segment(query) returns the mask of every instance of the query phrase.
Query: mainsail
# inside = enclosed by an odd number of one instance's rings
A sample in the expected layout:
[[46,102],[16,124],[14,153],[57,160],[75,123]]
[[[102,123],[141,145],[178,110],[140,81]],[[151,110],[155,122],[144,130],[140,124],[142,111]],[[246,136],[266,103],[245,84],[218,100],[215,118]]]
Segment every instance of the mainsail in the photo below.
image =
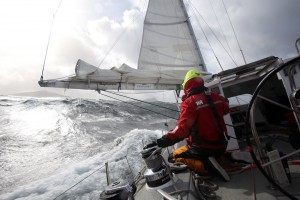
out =
[[114,67],[110,69],[101,69],[85,62],[79,59],[76,64],[75,75],[64,79],[43,80],[43,77],[39,82],[41,87],[69,88],[73,89],[96,90],[180,90],[182,81],[186,72],[191,69],[196,69],[202,72],[203,75],[207,75],[206,68],[201,54],[183,2],[182,0],[149,0],[148,8],[144,22],[143,36],[138,63],[138,69],[132,68],[125,64],[118,68]]

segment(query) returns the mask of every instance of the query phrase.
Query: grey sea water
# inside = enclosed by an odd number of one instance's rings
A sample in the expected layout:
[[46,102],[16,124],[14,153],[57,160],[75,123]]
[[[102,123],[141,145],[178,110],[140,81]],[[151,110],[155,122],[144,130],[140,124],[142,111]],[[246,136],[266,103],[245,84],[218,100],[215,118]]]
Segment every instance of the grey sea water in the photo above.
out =
[[[112,179],[129,179],[133,176],[130,172],[128,164],[134,173],[138,173],[144,164],[140,154],[143,144],[161,136],[163,131],[173,127],[166,127],[166,123],[174,124],[174,120],[157,113],[162,113],[168,116],[177,117],[178,113],[170,110],[139,102],[124,102],[86,99],[46,98],[42,98],[7,96],[0,96],[0,199],[53,199],[60,194],[87,176],[90,177],[57,199],[97,199],[106,184],[104,168],[104,163],[109,162]],[[176,110],[176,106],[173,104],[158,102],[153,103]],[[153,109],[156,113],[151,112]],[[127,164],[126,155],[128,160]]]

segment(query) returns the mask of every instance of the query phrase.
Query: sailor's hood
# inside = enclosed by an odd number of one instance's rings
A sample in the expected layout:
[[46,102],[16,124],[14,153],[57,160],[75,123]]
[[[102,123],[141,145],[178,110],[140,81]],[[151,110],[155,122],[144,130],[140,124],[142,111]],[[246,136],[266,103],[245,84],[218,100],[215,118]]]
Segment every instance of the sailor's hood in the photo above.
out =
[[184,86],[184,97],[183,95],[182,100],[185,100],[185,98],[192,90],[203,87],[204,85],[204,80],[202,78],[198,77],[194,78],[193,78],[186,82],[186,84]]

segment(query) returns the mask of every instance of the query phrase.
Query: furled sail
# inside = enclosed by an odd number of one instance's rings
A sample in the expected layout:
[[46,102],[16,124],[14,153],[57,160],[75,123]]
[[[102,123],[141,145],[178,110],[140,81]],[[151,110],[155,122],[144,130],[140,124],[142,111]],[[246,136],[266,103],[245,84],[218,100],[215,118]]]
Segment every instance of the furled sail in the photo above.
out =
[[153,69],[160,70],[171,69],[175,70],[186,69],[197,69],[203,71],[207,71],[200,51],[184,5],[182,0],[150,0],[149,3],[144,23],[143,36],[138,63],[138,69]]
[[[191,26],[182,0],[149,0],[148,8],[144,22],[143,36],[138,63],[138,69],[132,68],[124,64],[119,68],[114,67],[110,69],[101,69],[85,62],[79,59],[76,65],[75,71],[75,75],[64,79],[43,80],[43,77],[39,82],[41,87],[69,88],[73,89],[96,90],[164,90],[180,90],[182,81],[187,71],[191,69],[197,69],[204,75],[210,75],[207,71]],[[211,77],[209,76],[203,79]]]
[[[163,71],[151,70],[141,70],[135,69],[125,64],[118,68],[114,67],[110,69],[101,69],[90,64],[84,61],[79,59],[76,65],[75,70],[75,75],[62,80],[40,80],[39,83],[41,87],[69,88],[73,89],[94,90],[131,90],[181,90],[181,84],[186,72],[185,70],[173,70],[171,69]],[[203,75],[210,75],[209,73],[203,72]],[[212,76],[205,76],[204,79],[210,78]]]

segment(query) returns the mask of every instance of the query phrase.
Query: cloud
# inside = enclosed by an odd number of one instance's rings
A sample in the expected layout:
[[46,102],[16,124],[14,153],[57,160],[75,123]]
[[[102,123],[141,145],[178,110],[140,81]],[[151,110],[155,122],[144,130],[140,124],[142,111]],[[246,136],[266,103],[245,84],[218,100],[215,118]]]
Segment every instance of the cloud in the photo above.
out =
[[[101,62],[101,68],[108,68],[126,63],[131,66],[136,67],[141,41],[144,11],[147,6],[146,1],[134,0],[126,0],[122,1],[112,0],[103,2],[78,0],[73,2],[63,1],[57,13],[53,26],[45,67],[44,78],[55,78],[73,74],[77,59],[82,59],[91,64],[98,66]],[[41,89],[36,83],[40,76],[44,60],[53,13],[57,8],[60,1],[46,1],[32,0],[30,4],[20,3],[23,1],[14,0],[0,2],[0,24],[1,36],[0,40],[1,70],[0,94],[6,94],[12,91],[22,92],[37,89]],[[300,2],[296,0],[269,0],[261,1],[257,0],[247,1],[232,0],[224,1],[247,62],[251,62],[272,55],[285,58],[297,55],[294,45],[295,40],[300,36],[300,28],[299,24],[300,14]],[[226,70],[236,66],[224,50],[222,44],[239,65],[244,63],[229,21],[221,1],[194,1],[190,6],[196,8],[213,30],[218,39],[214,36],[201,17],[196,13],[197,20],[191,16],[192,23],[202,52],[209,71],[215,73],[221,70],[219,65],[199,26],[201,24],[218,58]],[[226,37],[227,43],[222,34],[222,30]],[[229,50],[227,41],[231,45]],[[22,9],[24,5],[28,9]],[[221,46],[218,40],[222,42]]]
[[135,9],[130,10],[125,10],[122,17],[122,21],[109,19],[108,17],[102,17],[101,19],[97,20],[90,21],[87,26],[87,31],[85,35],[86,39],[93,45],[96,50],[97,54],[96,60],[92,61],[95,66],[97,66],[101,63],[101,68],[110,68],[114,66],[119,66],[123,63],[133,64],[137,62],[137,56],[139,52],[139,47],[141,40],[141,31],[142,33],[141,25],[142,19],[140,16],[140,11]]
[[[240,9],[237,9],[233,16],[235,20],[233,22],[236,26],[239,36],[245,47],[245,50],[252,61],[259,58],[259,56],[263,57],[273,55],[286,58],[292,54],[296,55],[294,47],[294,43],[299,36],[300,30],[299,23],[300,15],[299,10],[300,6],[300,2],[296,2],[295,0],[279,1],[270,1],[272,0],[260,1],[255,1],[250,3],[246,1],[242,4]],[[252,13],[254,9],[256,13]]]
[[[294,46],[295,41],[300,35],[300,28],[299,23],[300,15],[299,10],[300,6],[300,2],[295,0],[279,1],[281,0],[267,0],[261,1],[257,0],[249,1],[243,1],[233,0],[224,2],[228,12],[242,50],[248,63],[272,55],[285,58],[297,55]],[[239,65],[244,64],[242,56],[227,15],[221,0],[216,1],[210,1],[199,2],[192,1],[194,5],[205,20],[214,31],[228,52],[232,52],[234,58]],[[236,66],[213,35],[211,31],[197,13],[196,17],[198,18],[205,31],[219,60],[225,66],[225,70]],[[211,71],[221,71],[199,27],[198,23],[194,22],[196,29],[196,34],[199,41],[200,47],[203,51],[204,57]],[[229,50],[226,40],[231,45]],[[222,30],[226,37],[225,40],[222,34]]]

